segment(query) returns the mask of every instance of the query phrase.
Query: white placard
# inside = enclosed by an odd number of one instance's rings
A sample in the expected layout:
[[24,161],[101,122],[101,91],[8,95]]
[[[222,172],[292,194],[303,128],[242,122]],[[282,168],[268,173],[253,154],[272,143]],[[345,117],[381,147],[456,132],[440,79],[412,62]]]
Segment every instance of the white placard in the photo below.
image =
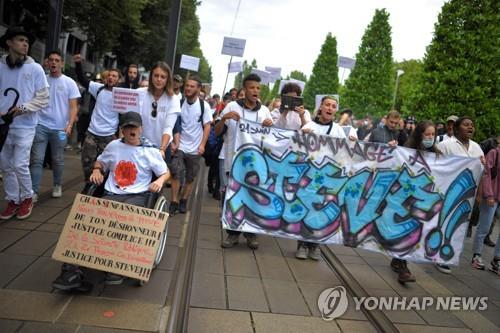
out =
[[334,97],[337,101],[337,111],[338,111],[340,107],[339,100],[339,95],[337,94],[323,94],[319,95],[316,95],[315,98],[315,107],[314,111],[318,110],[321,103],[321,99],[326,96],[329,96]]
[[245,47],[246,41],[245,39],[242,39],[230,37],[224,37],[223,45],[221,53],[227,55],[241,57],[243,56]]
[[261,79],[261,81],[260,83],[265,85],[271,82],[270,79],[270,77],[271,73],[267,71],[256,69],[255,68],[251,70],[251,73],[258,75]]
[[337,65],[338,67],[351,69],[354,68],[356,60],[352,58],[340,56],[338,58]]
[[199,68],[200,58],[195,57],[187,55],[182,55],[181,58],[180,66],[178,67],[185,69],[197,72]]
[[243,71],[243,66],[241,62],[231,62],[228,66],[228,72],[231,73],[238,73]]
[[130,112],[128,111],[140,112],[139,107],[140,96],[142,92],[140,90],[124,88],[113,87],[112,92],[112,100],[113,102],[112,107],[113,111],[123,113]]
[[278,91],[281,95],[281,91],[285,84],[289,83],[293,83],[297,84],[301,88],[302,92],[304,91],[305,83],[305,82],[299,80],[293,79],[290,79],[286,80],[282,80],[280,81],[280,85]]
[[265,70],[271,73],[270,79],[273,82],[281,78],[281,68],[279,67],[271,67],[267,66],[266,65]]

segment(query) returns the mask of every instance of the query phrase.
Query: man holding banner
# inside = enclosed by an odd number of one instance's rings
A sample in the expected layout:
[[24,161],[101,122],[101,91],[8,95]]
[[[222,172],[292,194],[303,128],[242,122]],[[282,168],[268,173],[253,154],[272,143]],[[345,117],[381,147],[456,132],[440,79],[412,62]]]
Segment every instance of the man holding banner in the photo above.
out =
[[[221,190],[224,195],[228,180],[229,172],[230,172],[235,150],[234,142],[239,128],[238,120],[243,119],[267,126],[273,126],[272,118],[269,110],[259,102],[260,92],[260,77],[255,74],[250,74],[243,79],[243,86],[245,89],[245,99],[230,102],[222,112],[221,117],[215,128],[215,133],[217,136],[224,135],[224,143],[219,158],[221,160],[220,167],[220,176]],[[240,231],[227,230],[228,237],[222,242],[221,246],[225,248],[229,248],[238,244]],[[243,233],[247,240],[248,247],[255,250],[259,245],[255,233]]]

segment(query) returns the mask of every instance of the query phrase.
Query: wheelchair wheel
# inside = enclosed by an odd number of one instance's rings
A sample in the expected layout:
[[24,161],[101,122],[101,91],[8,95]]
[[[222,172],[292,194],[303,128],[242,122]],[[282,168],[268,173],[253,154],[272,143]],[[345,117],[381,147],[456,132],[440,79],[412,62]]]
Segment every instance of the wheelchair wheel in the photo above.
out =
[[[154,260],[153,268],[156,268],[159,264],[161,260],[165,250],[168,232],[168,222],[167,222],[162,233],[160,240],[160,244]],[[156,203],[153,209],[157,211],[167,212],[167,201],[164,196],[160,196],[156,202]]]

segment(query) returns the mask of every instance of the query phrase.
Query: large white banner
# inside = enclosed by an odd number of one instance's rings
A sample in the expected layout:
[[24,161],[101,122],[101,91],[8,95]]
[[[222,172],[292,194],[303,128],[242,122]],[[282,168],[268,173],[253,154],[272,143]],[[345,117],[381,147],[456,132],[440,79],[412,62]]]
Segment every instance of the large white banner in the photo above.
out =
[[456,265],[459,259],[482,167],[478,159],[439,155],[378,143],[350,142],[332,137],[262,126],[256,123],[241,121],[236,138],[235,152],[225,199],[222,221],[223,228],[320,243],[341,244],[385,253],[390,256],[418,262],[432,262]]

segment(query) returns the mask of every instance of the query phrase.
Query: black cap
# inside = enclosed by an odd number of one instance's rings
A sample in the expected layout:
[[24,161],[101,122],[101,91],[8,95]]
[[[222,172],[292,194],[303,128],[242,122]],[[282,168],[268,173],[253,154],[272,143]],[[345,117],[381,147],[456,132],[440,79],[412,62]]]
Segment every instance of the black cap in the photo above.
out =
[[140,114],[136,112],[131,111],[122,115],[121,119],[120,120],[120,127],[128,126],[141,127],[142,125],[142,119]]
[[4,35],[0,38],[0,46],[7,50],[8,48],[6,41],[12,39],[13,37],[20,36],[26,36],[29,41],[30,46],[34,43],[35,39],[34,35],[24,30],[24,28],[20,26],[13,26],[15,27],[8,28]]
[[409,116],[406,118],[406,122],[411,124],[415,124],[416,120],[414,116]]

